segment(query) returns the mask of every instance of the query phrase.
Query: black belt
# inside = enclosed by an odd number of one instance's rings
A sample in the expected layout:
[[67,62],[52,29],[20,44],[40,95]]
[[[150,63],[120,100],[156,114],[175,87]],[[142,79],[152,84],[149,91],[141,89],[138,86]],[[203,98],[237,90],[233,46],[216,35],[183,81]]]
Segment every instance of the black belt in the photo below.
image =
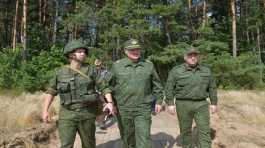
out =
[[176,101],[206,101],[206,98],[200,99],[196,99],[186,98],[182,98],[180,99],[176,98]]

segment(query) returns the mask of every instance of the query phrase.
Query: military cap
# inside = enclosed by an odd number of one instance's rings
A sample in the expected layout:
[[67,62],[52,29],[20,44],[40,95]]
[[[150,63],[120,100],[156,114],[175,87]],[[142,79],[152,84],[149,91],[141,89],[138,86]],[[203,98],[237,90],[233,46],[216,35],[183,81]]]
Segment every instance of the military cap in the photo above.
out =
[[201,53],[195,48],[193,47],[190,48],[188,48],[184,53],[184,55],[197,54]]
[[83,44],[81,40],[71,40],[73,41],[69,41],[66,45],[64,49],[63,54],[66,56],[68,56],[69,53],[74,52],[74,50],[79,49],[81,48],[86,50],[86,55],[88,52],[89,48],[84,44]]
[[127,50],[136,49],[140,49],[141,47],[141,45],[140,45],[138,40],[134,39],[131,39],[127,41],[124,43],[124,49]]

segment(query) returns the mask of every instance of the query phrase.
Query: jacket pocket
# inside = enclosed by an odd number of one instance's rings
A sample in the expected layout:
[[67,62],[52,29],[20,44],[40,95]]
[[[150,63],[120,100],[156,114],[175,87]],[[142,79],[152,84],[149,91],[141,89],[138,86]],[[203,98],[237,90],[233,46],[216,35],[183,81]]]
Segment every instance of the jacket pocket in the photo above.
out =
[[81,95],[85,95],[89,94],[89,90],[88,92],[89,89],[94,89],[94,87],[90,85],[93,85],[91,83],[93,82],[85,79],[81,81],[80,81],[78,85],[79,87],[79,94]]
[[58,84],[58,88],[60,99],[60,104],[63,105],[70,105],[72,101],[71,90],[70,83],[66,81],[62,82],[59,82]]
[[190,82],[189,83],[190,80],[189,79],[191,75],[182,75],[184,76],[179,76],[176,81],[176,86],[178,87],[182,87],[187,86]]
[[200,75],[201,79],[201,83],[205,84],[209,84],[210,78],[210,74],[206,73],[201,73]]

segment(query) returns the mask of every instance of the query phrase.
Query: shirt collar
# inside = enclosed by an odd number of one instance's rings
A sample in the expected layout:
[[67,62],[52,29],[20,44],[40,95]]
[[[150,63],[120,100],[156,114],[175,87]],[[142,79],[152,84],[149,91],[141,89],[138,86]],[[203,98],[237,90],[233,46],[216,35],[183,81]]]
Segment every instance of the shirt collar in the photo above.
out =
[[195,67],[191,67],[186,63],[184,64],[185,68],[186,71],[199,70],[201,69],[201,65],[198,63]]
[[130,66],[137,66],[135,67],[140,66],[144,66],[144,61],[141,57],[139,60],[139,61],[135,63],[133,62],[128,58],[126,58],[125,65],[125,67]]

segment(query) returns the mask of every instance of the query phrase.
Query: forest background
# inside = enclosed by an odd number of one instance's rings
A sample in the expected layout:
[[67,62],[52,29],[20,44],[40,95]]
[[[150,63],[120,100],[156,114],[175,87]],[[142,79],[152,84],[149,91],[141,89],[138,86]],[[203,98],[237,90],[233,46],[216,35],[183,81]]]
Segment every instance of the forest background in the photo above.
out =
[[165,83],[169,69],[183,62],[183,51],[191,45],[199,49],[201,53],[201,62],[213,69],[219,89],[265,89],[264,81],[265,41],[265,0],[0,0],[0,90],[20,90],[17,92],[32,92],[44,90],[55,69],[67,63],[62,53],[64,45],[71,39],[81,39],[92,49],[89,53],[88,63],[92,64],[95,59],[100,57],[109,69],[113,62],[123,57],[123,43],[130,38],[137,38],[143,46],[142,55],[154,63],[161,78]]

